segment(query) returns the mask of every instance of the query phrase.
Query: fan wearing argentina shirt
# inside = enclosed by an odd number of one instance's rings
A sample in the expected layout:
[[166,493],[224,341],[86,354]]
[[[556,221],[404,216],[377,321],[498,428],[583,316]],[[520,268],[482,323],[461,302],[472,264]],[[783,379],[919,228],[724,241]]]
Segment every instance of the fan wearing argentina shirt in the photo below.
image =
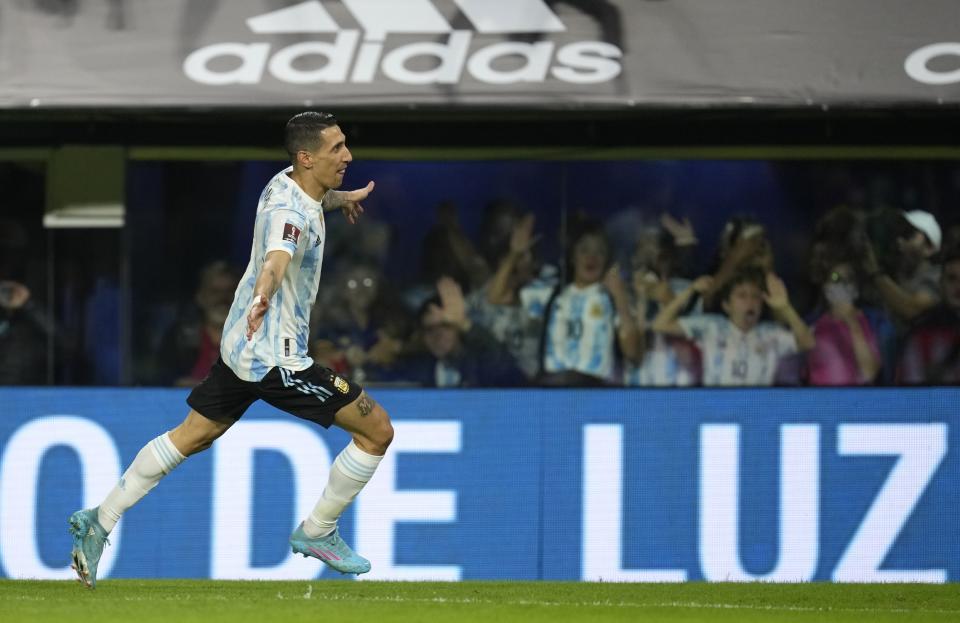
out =
[[340,209],[352,225],[363,211],[360,204],[374,188],[372,181],[363,189],[346,192],[337,191],[352,157],[334,115],[307,111],[291,118],[286,125],[285,145],[293,164],[274,176],[263,190],[258,203],[250,262],[238,287],[223,332],[220,357],[205,380],[186,399],[191,409],[182,424],[145,444],[118,483],[98,507],[77,511],[68,519],[73,539],[72,561],[81,582],[94,588],[98,564],[108,535],[121,516],[189,456],[210,447],[257,399],[326,428],[334,424],[351,434],[352,440],[333,462],[323,494],[308,517],[295,530],[289,540],[293,552],[316,558],[341,573],[366,573],[371,563],[354,552],[340,537],[336,520],[371,478],[393,438],[393,429],[386,411],[359,386],[314,363],[307,353],[310,311],[317,294],[325,237],[324,211]]
[[[616,376],[618,352],[629,361],[637,361],[643,353],[642,335],[638,332],[631,315],[629,296],[617,265],[610,265],[609,244],[601,226],[594,222],[584,222],[577,226],[567,261],[567,274],[570,282],[551,289],[541,288],[540,295],[544,317],[540,384],[552,386],[589,386],[613,384]],[[527,306],[532,308],[536,293],[531,286],[520,293]]]
[[[678,319],[679,314],[695,293],[703,294],[713,286],[713,277],[701,276],[688,288],[663,307],[654,320],[653,330],[662,333],[687,337],[699,347],[702,353],[703,384],[713,386],[768,386],[773,384],[779,360],[798,351],[808,351],[814,347],[815,339],[810,329],[799,316],[791,304],[784,284],[777,276],[756,267],[746,267],[739,270],[719,293],[725,314],[695,314]],[[787,326],[760,319],[765,302]]]

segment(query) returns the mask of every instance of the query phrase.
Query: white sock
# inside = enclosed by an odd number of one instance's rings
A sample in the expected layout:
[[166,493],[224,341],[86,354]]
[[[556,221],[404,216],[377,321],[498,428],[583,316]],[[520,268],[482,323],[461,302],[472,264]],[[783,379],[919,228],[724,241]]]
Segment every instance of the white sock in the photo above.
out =
[[328,482],[320,499],[309,516],[303,523],[303,529],[308,537],[315,538],[329,534],[335,530],[338,519],[344,510],[369,481],[383,457],[366,453],[356,446],[355,442],[351,441],[335,460],[330,470]]
[[99,506],[98,521],[108,533],[113,529],[122,514],[136,503],[158,484],[161,478],[168,474],[186,458],[178,450],[170,439],[169,433],[164,433],[151,441],[141,449],[118,483]]

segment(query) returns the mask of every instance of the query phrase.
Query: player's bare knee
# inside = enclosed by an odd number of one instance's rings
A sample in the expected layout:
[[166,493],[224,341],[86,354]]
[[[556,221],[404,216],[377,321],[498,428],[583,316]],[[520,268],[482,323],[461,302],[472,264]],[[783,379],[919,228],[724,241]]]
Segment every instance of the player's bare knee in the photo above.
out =
[[377,455],[385,454],[394,437],[394,430],[386,411],[377,403],[366,419],[367,424],[354,438],[358,446],[367,453]]
[[382,450],[381,454],[385,452],[392,442],[394,437],[394,429],[390,420],[385,410],[377,405],[381,416],[377,421],[378,425],[375,431],[374,440],[378,447]]

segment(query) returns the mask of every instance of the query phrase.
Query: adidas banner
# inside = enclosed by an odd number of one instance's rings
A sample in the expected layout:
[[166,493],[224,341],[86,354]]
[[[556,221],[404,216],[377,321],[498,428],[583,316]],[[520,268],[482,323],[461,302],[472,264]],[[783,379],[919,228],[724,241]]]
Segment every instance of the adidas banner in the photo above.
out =
[[108,2],[6,2],[0,21],[0,108],[83,107],[312,107],[427,105],[561,108],[704,107],[938,106],[960,103],[960,34],[956,0],[924,0],[922,6],[901,0],[532,0],[232,0],[228,2],[173,0],[115,0]]
[[[527,579],[658,582],[723,581],[960,582],[959,390],[703,390],[371,390],[394,417],[395,441],[373,477],[340,521],[342,535],[374,568],[360,579],[422,580]],[[233,579],[303,579],[334,576],[316,560],[293,557],[286,539],[322,493],[331,461],[349,440],[343,431],[323,429],[258,403],[209,450],[186,460],[119,521],[100,565],[100,577],[187,577]],[[0,389],[0,578],[71,578],[67,518],[75,509],[97,505],[147,441],[178,424],[187,411],[184,390]]]

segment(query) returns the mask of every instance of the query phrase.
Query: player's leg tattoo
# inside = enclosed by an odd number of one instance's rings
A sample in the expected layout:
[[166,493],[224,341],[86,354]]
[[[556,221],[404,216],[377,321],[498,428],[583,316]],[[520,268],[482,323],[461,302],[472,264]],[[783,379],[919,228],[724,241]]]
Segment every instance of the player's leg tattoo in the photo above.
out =
[[376,405],[376,403],[364,393],[363,393],[357,401],[357,406],[361,416],[366,417],[372,412]]

